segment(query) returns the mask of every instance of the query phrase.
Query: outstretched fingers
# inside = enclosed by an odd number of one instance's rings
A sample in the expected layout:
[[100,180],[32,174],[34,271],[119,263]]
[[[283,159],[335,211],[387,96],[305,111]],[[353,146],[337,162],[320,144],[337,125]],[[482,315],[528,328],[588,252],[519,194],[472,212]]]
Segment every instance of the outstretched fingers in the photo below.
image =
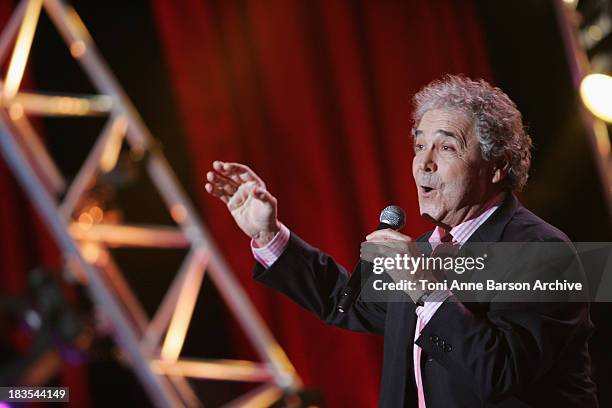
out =
[[245,165],[238,163],[215,161],[213,163],[213,170],[206,173],[206,181],[205,188],[208,193],[219,198],[232,209],[240,205],[251,194],[256,198],[264,202],[275,203],[275,199],[266,189],[265,183],[259,177],[255,172]]
[[261,178],[251,169],[247,166],[240,163],[228,162],[215,161],[212,168],[222,175],[230,179],[239,185],[246,182],[255,182],[259,186],[265,188],[265,184]]
[[207,181],[215,187],[224,191],[230,195],[232,195],[239,189],[239,185],[229,178],[225,177],[218,173],[213,171],[209,171],[206,175]]
[[220,199],[226,204],[228,204],[231,198],[231,195],[226,192],[226,190],[219,187],[211,183],[206,183],[205,186],[205,190],[212,195]]

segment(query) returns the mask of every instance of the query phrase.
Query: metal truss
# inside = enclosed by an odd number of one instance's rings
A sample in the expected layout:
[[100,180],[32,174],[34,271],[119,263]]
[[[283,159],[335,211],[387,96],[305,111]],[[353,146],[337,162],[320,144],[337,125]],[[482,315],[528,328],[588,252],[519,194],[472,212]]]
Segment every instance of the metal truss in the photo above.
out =
[[[301,381],[294,368],[254,308],[179,184],[174,174],[136,110],[99,54],[85,26],[73,8],[60,0],[22,0],[0,36],[0,64],[9,58],[6,76],[0,83],[0,148],[7,163],[62,250],[67,262],[87,286],[93,302],[111,319],[115,339],[154,404],[159,407],[202,406],[187,378],[257,382],[261,385],[232,402],[227,406],[270,406],[285,394],[301,390]],[[129,225],[106,222],[102,208],[91,208],[88,214],[79,213],[78,204],[87,194],[98,177],[114,167],[124,141],[134,156],[142,157],[147,173],[159,192],[176,225],[171,227],[158,225]],[[207,272],[257,352],[261,362],[230,360],[205,360],[185,359],[180,356],[205,271]],[[79,63],[99,94],[93,95],[55,95],[19,91],[40,14],[44,9],[65,42],[73,58]],[[134,246],[157,248],[186,248],[188,253],[155,314],[150,319],[114,261],[109,248]],[[75,178],[69,181],[64,178],[28,119],[28,115],[61,116],[107,116],[107,122]]]

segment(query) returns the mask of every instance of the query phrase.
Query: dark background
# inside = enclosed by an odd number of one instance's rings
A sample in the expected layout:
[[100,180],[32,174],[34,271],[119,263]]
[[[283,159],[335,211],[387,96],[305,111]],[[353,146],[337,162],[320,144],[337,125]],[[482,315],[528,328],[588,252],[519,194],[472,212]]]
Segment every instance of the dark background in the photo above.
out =
[[[241,1],[163,2],[108,0],[104,2],[73,1],[103,55],[154,135],[158,138],[171,165],[229,257],[240,247],[241,265],[232,264],[276,336],[310,387],[326,389],[333,380],[322,375],[330,361],[301,349],[307,339],[322,351],[331,337],[346,359],[331,360],[332,365],[352,362],[358,374],[345,380],[351,388],[373,388],[352,398],[339,391],[326,397],[331,406],[370,406],[376,399],[380,365],[380,340],[365,336],[340,333],[296,312],[283,299],[249,283],[248,241],[240,236],[227,217],[220,220],[213,217],[225,210],[202,192],[204,174],[209,168],[194,159],[200,145],[209,150],[205,157],[246,161],[268,181],[273,194],[278,194],[282,220],[305,237],[349,265],[356,259],[350,248],[357,248],[360,237],[374,226],[377,209],[355,213],[357,206],[346,206],[345,218],[354,221],[340,232],[332,223],[324,232],[326,238],[298,226],[328,219],[316,210],[360,199],[359,179],[352,182],[350,168],[329,168],[353,187],[331,184],[345,197],[330,204],[325,198],[327,189],[318,187],[316,179],[305,179],[299,175],[316,169],[320,161],[292,150],[284,159],[283,150],[307,144],[318,129],[302,129],[296,121],[287,125],[291,133],[283,133],[273,108],[258,113],[264,125],[254,130],[243,107],[256,107],[242,102],[242,92],[256,99],[266,97],[271,78],[264,72],[265,46],[241,32],[238,37],[247,38],[244,62],[237,59],[236,47],[240,47],[230,28],[256,30],[257,24],[278,24],[278,30],[298,20],[311,64],[309,71],[319,88],[333,88],[337,49],[326,43],[322,2],[296,2],[297,11],[290,13],[271,1],[269,18],[264,10],[255,20],[253,6]],[[354,1],[345,7],[353,23],[363,77],[365,105],[372,116],[368,124],[375,144],[407,137],[411,125],[407,107],[398,107],[399,125],[388,126],[396,100],[385,98],[383,77],[405,37],[421,43],[430,34],[438,37],[432,58],[423,58],[417,47],[406,42],[406,57],[396,70],[410,69],[396,77],[406,99],[396,99],[407,106],[411,93],[443,72],[464,72],[471,76],[483,76],[504,90],[518,104],[534,140],[535,147],[530,180],[521,198],[528,208],[569,235],[575,241],[610,241],[611,229],[589,145],[578,114],[579,99],[573,90],[551,1],[495,2],[483,0],[472,2],[437,1],[427,6],[388,1],[378,8],[365,1]],[[242,357],[252,355],[210,282],[206,279],[183,354],[201,357]],[[94,92],[44,15],[32,51],[29,79],[37,88],[52,91]],[[37,121],[50,149],[66,174],[74,174],[104,121],[98,119]],[[228,73],[229,106],[189,105],[185,96],[188,78],[176,78],[193,61],[193,75],[216,77],[206,50],[177,62],[171,56],[209,44],[197,36],[198,29],[216,37],[221,70]],[[119,263],[131,269],[127,276],[148,310],[152,311],[180,260],[182,253],[117,253]],[[97,407],[116,401],[116,396],[104,391],[112,387],[126,402],[143,403],[146,399],[133,375],[102,353],[84,365],[90,402]],[[612,365],[607,348],[612,335],[606,318],[612,308],[607,304],[593,304],[592,315],[596,328],[591,344],[594,376],[599,385],[601,407],[612,404],[609,375]],[[326,128],[319,140],[333,152],[340,155],[350,144],[351,127],[339,119],[343,115],[340,94],[328,98],[323,91],[315,101]],[[151,185],[122,190],[118,197],[129,221],[168,221],[161,204],[140,198],[152,192]],[[411,179],[410,172],[378,179],[380,199],[370,207],[389,201],[405,204],[414,213],[415,196],[397,186]],[[186,21],[185,25],[193,24],[193,43],[174,49],[170,9],[179,17],[205,7],[209,21]],[[234,384],[199,382],[196,387],[206,406],[218,406],[243,388]],[[445,48],[445,24],[453,20],[474,28],[463,41],[465,47]],[[221,110],[228,109],[241,119],[232,123],[238,130],[237,154],[225,144]],[[361,153],[375,156],[379,175],[397,174],[398,168],[384,160],[391,144]],[[419,25],[411,19],[413,8],[428,9],[429,20]],[[221,137],[209,140],[206,133],[196,134],[198,121],[216,123],[201,130],[220,132]],[[215,88],[194,83],[191,98],[204,97]],[[246,88],[243,75],[257,75],[259,87]],[[429,227],[416,219],[409,232],[414,236]],[[353,237],[342,249],[329,243],[346,236]],[[290,78],[300,78],[296,62],[291,60]],[[263,143],[263,151],[252,157],[246,152]],[[141,261],[146,258],[160,269],[153,272]],[[288,209],[300,200],[306,200],[299,212]],[[16,225],[32,229],[32,221],[20,210],[27,223]],[[459,54],[468,55],[463,64],[452,61]],[[285,320],[306,320],[304,328]],[[0,244],[16,238],[0,234]],[[356,165],[369,162],[355,153]],[[386,44],[386,38],[398,37],[398,44]],[[417,78],[402,83],[402,75]],[[285,44],[293,44],[289,33]],[[288,94],[287,105],[295,103]],[[29,259],[22,267],[36,263]],[[270,296],[276,303],[265,303]]]

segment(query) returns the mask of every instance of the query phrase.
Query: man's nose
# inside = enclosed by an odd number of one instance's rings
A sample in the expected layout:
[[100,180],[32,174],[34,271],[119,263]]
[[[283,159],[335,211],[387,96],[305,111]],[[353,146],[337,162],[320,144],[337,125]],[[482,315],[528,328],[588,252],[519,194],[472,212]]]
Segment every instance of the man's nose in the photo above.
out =
[[433,149],[429,149],[423,153],[420,159],[419,166],[420,170],[427,173],[436,171],[437,167],[435,155]]

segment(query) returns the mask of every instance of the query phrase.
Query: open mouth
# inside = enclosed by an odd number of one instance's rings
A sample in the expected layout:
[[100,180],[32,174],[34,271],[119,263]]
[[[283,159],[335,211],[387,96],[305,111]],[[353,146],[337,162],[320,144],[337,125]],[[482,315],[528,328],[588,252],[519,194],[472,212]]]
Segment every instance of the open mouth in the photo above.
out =
[[426,197],[432,194],[432,192],[436,189],[434,188],[429,186],[425,186],[421,185],[420,188],[421,194]]

